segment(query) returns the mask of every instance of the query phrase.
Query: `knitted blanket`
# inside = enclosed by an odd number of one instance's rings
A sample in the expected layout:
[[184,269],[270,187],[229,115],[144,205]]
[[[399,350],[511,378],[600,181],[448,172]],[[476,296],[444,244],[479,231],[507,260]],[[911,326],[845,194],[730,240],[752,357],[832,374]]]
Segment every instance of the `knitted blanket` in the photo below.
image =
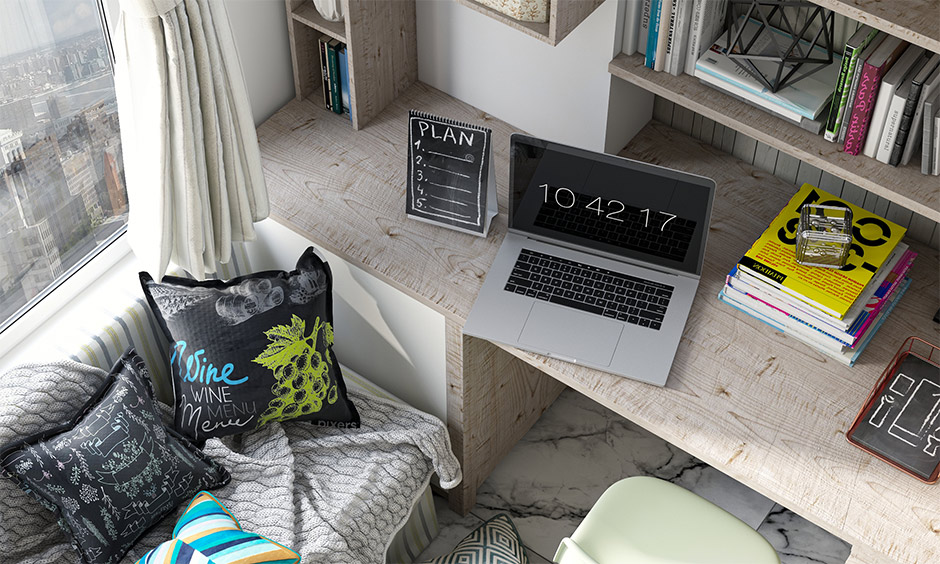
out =
[[[442,421],[409,406],[350,388],[349,396],[361,414],[360,429],[334,429],[301,422],[273,423],[245,435],[208,440],[204,451],[231,471],[231,484],[212,493],[228,507],[246,531],[256,532],[299,552],[303,563],[368,564],[384,562],[386,549],[399,528],[405,523],[413,505],[427,485],[433,471],[439,475],[441,487],[448,489],[461,482],[461,470],[451,450],[448,435]],[[0,376],[0,445],[65,422],[89,399],[107,374],[102,370],[70,361],[47,364],[24,365]],[[42,564],[77,563],[79,558],[55,523],[54,515],[7,480],[0,479],[0,546],[4,547],[3,561]],[[123,561],[133,562],[169,537],[182,507],[143,537]]]

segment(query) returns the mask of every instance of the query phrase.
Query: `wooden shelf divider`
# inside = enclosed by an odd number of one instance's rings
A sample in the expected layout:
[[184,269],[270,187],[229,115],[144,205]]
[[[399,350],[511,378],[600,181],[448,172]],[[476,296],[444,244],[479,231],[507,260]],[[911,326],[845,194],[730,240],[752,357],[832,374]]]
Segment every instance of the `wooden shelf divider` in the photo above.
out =
[[293,19],[303,24],[344,43],[346,42],[346,26],[345,21],[341,21],[335,22],[327,20],[320,15],[315,8],[311,1],[300,5],[291,15]]
[[601,4],[604,0],[550,0],[550,9],[549,22],[541,23],[520,21],[473,0],[455,0],[459,3],[524,33],[554,46],[560,42],[569,34]]
[[932,220],[940,222],[940,191],[937,177],[920,174],[919,159],[906,166],[892,167],[863,156],[852,156],[841,151],[841,145],[825,141],[822,137],[764,111],[741,102],[735,98],[703,84],[697,79],[688,75],[673,76],[667,73],[653,71],[645,67],[643,56],[620,54],[610,62],[608,69],[611,74],[742,133],[900,205]]

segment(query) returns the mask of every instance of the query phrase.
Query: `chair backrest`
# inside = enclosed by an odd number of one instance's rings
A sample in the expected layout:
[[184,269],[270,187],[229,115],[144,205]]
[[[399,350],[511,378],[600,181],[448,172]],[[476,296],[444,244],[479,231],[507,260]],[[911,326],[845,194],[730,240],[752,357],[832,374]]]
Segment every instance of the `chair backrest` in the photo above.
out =
[[573,541],[569,536],[562,539],[553,561],[557,564],[599,564]]

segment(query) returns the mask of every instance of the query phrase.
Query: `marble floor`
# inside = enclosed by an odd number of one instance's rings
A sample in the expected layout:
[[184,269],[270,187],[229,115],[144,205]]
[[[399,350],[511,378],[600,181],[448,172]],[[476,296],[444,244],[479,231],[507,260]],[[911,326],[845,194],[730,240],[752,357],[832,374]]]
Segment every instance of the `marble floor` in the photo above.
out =
[[477,504],[465,518],[448,510],[445,499],[434,497],[442,533],[419,557],[418,562],[446,554],[471,531],[485,520],[500,512],[509,513],[527,548],[531,564],[544,564],[550,562],[561,539],[571,534],[604,490],[619,479],[636,475],[650,475],[671,481],[721,506],[758,531],[775,547],[783,564],[844,564],[850,552],[849,545],[686,453],[568,388],[498,466],[479,490]]

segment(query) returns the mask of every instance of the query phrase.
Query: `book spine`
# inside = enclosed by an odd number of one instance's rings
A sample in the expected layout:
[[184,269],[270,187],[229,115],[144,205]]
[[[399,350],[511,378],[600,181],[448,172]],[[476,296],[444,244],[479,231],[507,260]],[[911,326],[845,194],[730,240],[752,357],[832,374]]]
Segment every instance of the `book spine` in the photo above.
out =
[[881,285],[874,295],[877,301],[874,303],[868,303],[871,307],[866,309],[864,317],[860,316],[855,322],[856,327],[850,328],[850,332],[855,336],[855,343],[862,337],[875,318],[885,305],[889,296],[893,293],[895,288],[902,282],[917,256],[916,252],[908,250],[902,259],[888,277]]
[[896,141],[903,111],[907,99],[896,93],[891,98],[885,117],[885,121],[875,155],[876,160],[883,163],[888,164]]
[[676,42],[673,53],[674,59],[674,63],[670,72],[675,76],[681,74],[685,69],[687,54],[687,46],[689,39],[689,30],[693,0],[679,0],[677,7],[679,13],[677,20]]
[[673,0],[661,0],[660,5],[660,12],[659,27],[657,37],[656,53],[654,63],[654,70],[660,72],[664,70],[667,58],[666,55],[668,47],[669,35],[669,27],[672,17]]
[[668,27],[667,42],[664,66],[663,70],[671,74],[674,62],[674,49],[677,39],[676,34],[676,30],[678,14],[678,4],[679,0],[670,0],[671,9]]
[[849,64],[841,93],[838,99],[838,106],[835,123],[832,129],[832,138],[826,140],[844,142],[844,123],[849,119],[851,110],[851,102],[857,88],[861,65],[865,62],[859,58],[867,48],[878,36],[880,32],[869,27],[869,32],[856,48],[848,44],[845,50],[850,51]]
[[330,88],[332,109],[333,113],[342,114],[341,87],[339,77],[339,70],[337,50],[338,41],[332,40],[327,47],[327,51],[330,76]]
[[628,55],[634,54],[637,49],[637,39],[639,31],[640,21],[640,16],[643,4],[640,0],[633,0],[626,2],[626,10],[624,30],[624,34],[622,44],[622,52]]
[[650,18],[651,0],[643,0],[640,17],[639,28],[637,39],[637,52],[645,56],[647,52],[647,45],[650,22]]
[[922,149],[921,158],[922,156],[921,170],[922,174],[927,175],[931,173],[932,146],[933,142],[933,101],[929,100],[925,103],[923,121]]
[[320,58],[323,95],[323,99],[324,107],[329,110],[332,110],[331,103],[331,98],[329,86],[329,80],[327,56],[327,48],[326,46],[329,38],[326,36],[322,36],[318,42]]
[[855,362],[873,338],[899,301],[909,288],[911,284],[910,278],[904,278],[898,286],[894,293],[888,296],[887,304],[875,318],[868,332],[862,338],[853,350],[855,351],[850,360],[848,366],[853,366]]
[[347,47],[343,46],[339,51],[339,70],[341,86],[341,96],[343,113],[349,117],[350,121],[352,120],[351,109],[351,101],[348,70],[348,58]]
[[846,140],[848,128],[854,112],[854,105],[864,66],[865,61],[860,59],[856,63],[850,88],[846,97],[844,94],[846,107],[839,130],[838,137],[838,143],[844,144]]
[[839,76],[836,83],[831,100],[829,113],[824,138],[827,141],[833,142],[837,139],[838,127],[837,123],[839,114],[841,110],[840,105],[843,92],[846,88],[846,82],[850,80],[851,72],[850,68],[854,57],[857,57],[858,49],[846,43],[844,50]]
[[866,62],[863,69],[862,74],[853,107],[851,122],[847,131],[845,144],[843,151],[852,155],[858,155],[862,150],[867,134],[873,108],[873,104],[883,75],[884,68],[872,66]]
[[705,0],[693,0],[685,66],[684,70],[686,74],[694,75],[695,65],[700,55],[699,48],[701,41],[701,32],[704,13]]
[[900,163],[903,152],[911,132],[918,103],[923,87],[923,83],[913,83],[903,111],[896,141],[890,155],[888,164],[892,166],[896,166]]
[[939,113],[933,117],[933,142],[932,170],[931,174],[935,176],[940,176],[940,113]]
[[662,2],[670,0],[651,0],[648,33],[645,57],[645,65],[652,70],[655,66],[655,62],[658,39],[658,31],[660,26],[661,10],[661,6]]

